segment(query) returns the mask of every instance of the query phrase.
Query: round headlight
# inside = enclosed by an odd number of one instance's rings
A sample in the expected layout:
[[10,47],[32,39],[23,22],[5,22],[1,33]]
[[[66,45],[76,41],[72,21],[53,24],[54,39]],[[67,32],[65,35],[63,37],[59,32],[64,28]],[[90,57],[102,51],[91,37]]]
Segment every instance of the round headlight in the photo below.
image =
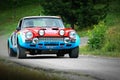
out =
[[62,36],[66,33],[65,32],[64,30],[60,30],[59,34]]
[[31,39],[33,37],[33,33],[31,31],[27,31],[29,32],[26,32],[25,36],[27,39]]
[[44,35],[44,30],[39,30],[39,35],[42,36]]
[[76,38],[76,32],[75,31],[71,31],[69,34],[69,37],[72,38]]
[[38,43],[38,38],[33,38],[32,42],[35,44]]
[[68,38],[64,38],[64,42],[66,43],[69,43],[70,41],[70,39]]

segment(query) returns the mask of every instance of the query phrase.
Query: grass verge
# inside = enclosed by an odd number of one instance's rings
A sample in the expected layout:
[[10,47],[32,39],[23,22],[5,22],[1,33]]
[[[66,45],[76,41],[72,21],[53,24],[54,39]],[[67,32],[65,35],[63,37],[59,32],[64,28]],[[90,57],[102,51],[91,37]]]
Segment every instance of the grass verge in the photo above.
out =
[[7,34],[9,34],[15,30],[17,26],[18,22],[22,17],[29,16],[34,16],[43,15],[42,12],[43,9],[42,8],[39,4],[33,4],[35,5],[30,5],[24,6],[17,8],[4,11],[0,11],[0,35]]
[[16,64],[12,62],[4,60],[5,59],[0,59],[0,79],[3,80],[66,80],[64,79],[63,79],[55,75],[49,74],[48,74],[45,72],[41,70],[36,70],[29,68],[24,67]]
[[120,58],[120,52],[113,52],[115,51],[111,52],[106,51],[95,49],[97,50],[89,50],[87,45],[85,46],[80,47],[80,54],[83,55],[91,55],[100,56],[104,57],[102,56],[107,57],[111,57]]

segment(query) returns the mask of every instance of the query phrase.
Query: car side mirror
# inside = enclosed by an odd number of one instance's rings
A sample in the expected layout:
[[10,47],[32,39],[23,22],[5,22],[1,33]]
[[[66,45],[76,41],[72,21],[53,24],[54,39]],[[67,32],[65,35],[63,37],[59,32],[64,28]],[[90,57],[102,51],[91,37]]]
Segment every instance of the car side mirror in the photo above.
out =
[[18,31],[22,29],[19,27],[16,28],[17,32]]

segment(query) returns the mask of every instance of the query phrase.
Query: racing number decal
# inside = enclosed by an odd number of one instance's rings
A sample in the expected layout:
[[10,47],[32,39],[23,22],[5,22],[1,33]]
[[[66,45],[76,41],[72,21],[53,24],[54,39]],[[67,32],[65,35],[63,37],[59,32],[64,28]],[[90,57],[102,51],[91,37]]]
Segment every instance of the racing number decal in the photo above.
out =
[[17,42],[16,39],[17,41],[16,34],[16,33],[14,31],[12,38],[13,47],[17,47]]

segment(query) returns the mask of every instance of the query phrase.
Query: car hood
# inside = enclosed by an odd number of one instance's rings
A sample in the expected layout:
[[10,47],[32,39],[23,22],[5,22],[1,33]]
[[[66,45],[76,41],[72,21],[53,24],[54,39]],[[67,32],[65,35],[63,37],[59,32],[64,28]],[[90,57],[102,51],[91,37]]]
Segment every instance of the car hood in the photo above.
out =
[[50,28],[43,28],[37,27],[33,28],[26,28],[19,31],[24,33],[30,31],[35,35],[33,36],[39,37],[40,35],[39,34],[39,30],[44,30],[45,34],[44,33],[44,37],[52,37],[50,36],[55,37],[59,37],[60,36],[59,32],[61,31],[59,30],[64,30],[65,32],[64,36],[69,36],[69,32],[74,31],[72,28],[54,28],[56,27]]

